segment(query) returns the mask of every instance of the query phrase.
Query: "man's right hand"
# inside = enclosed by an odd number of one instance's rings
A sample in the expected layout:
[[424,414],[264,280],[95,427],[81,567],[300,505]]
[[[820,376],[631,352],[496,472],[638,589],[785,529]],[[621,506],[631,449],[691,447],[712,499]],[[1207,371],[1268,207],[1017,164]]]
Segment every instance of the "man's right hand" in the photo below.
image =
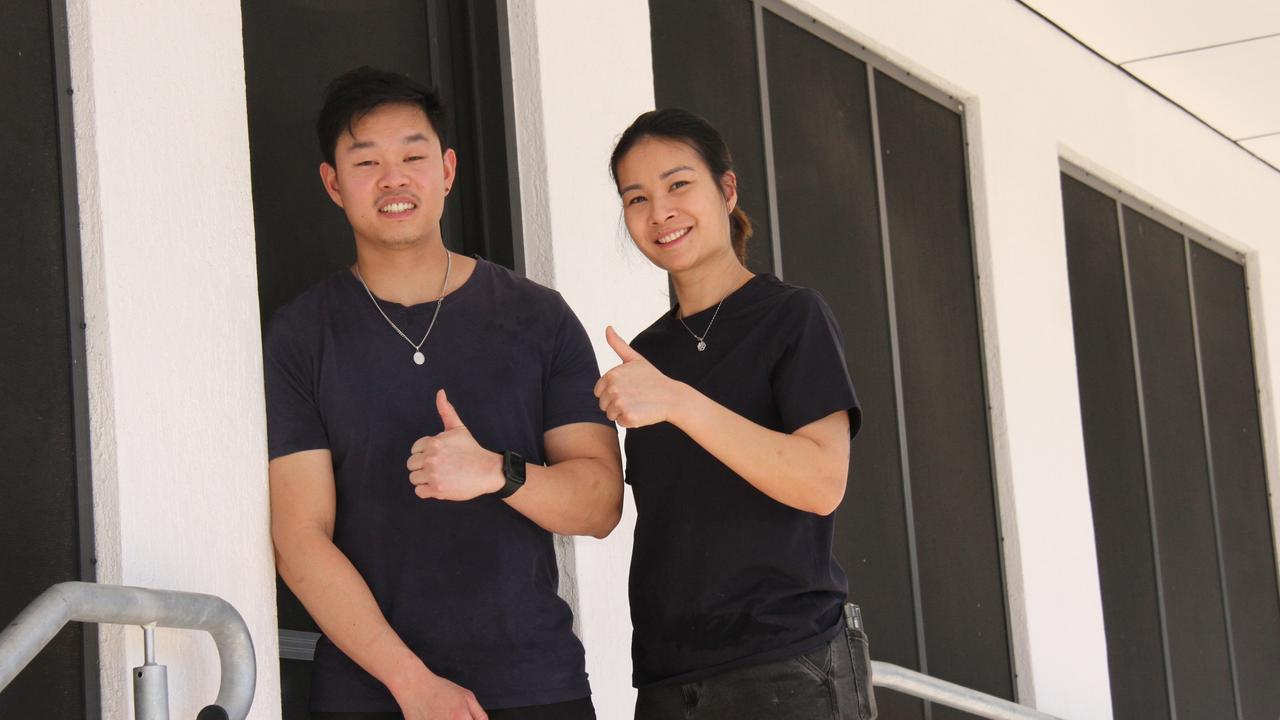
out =
[[486,714],[471,692],[431,672],[414,652],[408,648],[386,620],[363,577],[332,541],[336,512],[336,487],[330,450],[308,450],[281,457],[270,461],[272,535],[274,539],[279,572],[329,638],[348,656],[389,689],[407,719],[414,720],[487,720]]
[[444,678],[433,675],[428,681],[417,683],[400,693],[395,693],[395,698],[406,720],[489,720],[487,715],[472,692]]

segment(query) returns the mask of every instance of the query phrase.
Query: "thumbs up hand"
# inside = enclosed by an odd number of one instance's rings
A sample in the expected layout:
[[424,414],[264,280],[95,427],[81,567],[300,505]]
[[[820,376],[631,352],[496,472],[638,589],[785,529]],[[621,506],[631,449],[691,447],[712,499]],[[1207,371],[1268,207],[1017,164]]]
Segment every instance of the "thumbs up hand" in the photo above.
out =
[[441,388],[436,395],[436,404],[444,429],[440,434],[420,438],[413,445],[406,466],[410,472],[409,479],[417,496],[424,499],[432,498],[455,501],[464,501],[500,490],[504,485],[502,470],[502,456],[479,446],[448,399],[445,390]]
[[442,388],[437,392],[436,399],[437,410],[442,420],[445,432],[460,428],[465,429],[465,425],[462,421],[456,410],[447,397],[446,391]]
[[644,358],[637,352],[616,332],[612,326],[606,326],[606,340],[610,346],[624,363],[634,361],[644,361]]
[[606,330],[606,341],[623,362],[604,375],[593,390],[601,408],[611,420],[626,428],[633,428],[665,422],[671,422],[682,405],[688,386],[664,375],[628,344],[609,326]]

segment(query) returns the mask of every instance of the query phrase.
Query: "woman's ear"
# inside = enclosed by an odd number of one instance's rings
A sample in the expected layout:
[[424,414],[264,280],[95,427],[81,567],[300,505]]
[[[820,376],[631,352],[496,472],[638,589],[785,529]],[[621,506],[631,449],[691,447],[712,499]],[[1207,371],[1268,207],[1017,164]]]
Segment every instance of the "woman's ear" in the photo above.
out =
[[736,206],[738,197],[737,190],[737,177],[734,171],[730,170],[725,172],[721,179],[721,184],[722,194],[725,199],[727,207],[727,212],[732,213]]

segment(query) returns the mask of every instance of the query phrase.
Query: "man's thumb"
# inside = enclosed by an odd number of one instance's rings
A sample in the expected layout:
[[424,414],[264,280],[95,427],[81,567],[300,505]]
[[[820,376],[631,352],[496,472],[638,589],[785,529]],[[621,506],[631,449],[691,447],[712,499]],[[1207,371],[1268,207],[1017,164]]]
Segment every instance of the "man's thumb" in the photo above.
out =
[[438,392],[436,396],[436,403],[438,411],[443,423],[444,430],[449,430],[464,427],[464,424],[453,406],[448,399],[445,391],[442,387]]

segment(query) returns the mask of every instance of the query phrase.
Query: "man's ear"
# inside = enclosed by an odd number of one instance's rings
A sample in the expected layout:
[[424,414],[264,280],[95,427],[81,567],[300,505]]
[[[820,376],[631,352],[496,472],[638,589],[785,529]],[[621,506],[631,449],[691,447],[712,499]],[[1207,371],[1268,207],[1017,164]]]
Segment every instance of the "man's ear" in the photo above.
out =
[[732,213],[736,206],[738,198],[737,187],[737,177],[734,171],[730,170],[725,172],[721,179],[721,184],[722,194],[725,199],[727,207],[727,212]]
[[339,190],[337,171],[335,167],[327,162],[323,162],[319,167],[319,171],[324,188],[333,202],[340,207],[344,207]]
[[455,151],[450,147],[442,154],[443,174],[444,185],[446,189],[451,189],[455,183],[457,168],[457,159]]

